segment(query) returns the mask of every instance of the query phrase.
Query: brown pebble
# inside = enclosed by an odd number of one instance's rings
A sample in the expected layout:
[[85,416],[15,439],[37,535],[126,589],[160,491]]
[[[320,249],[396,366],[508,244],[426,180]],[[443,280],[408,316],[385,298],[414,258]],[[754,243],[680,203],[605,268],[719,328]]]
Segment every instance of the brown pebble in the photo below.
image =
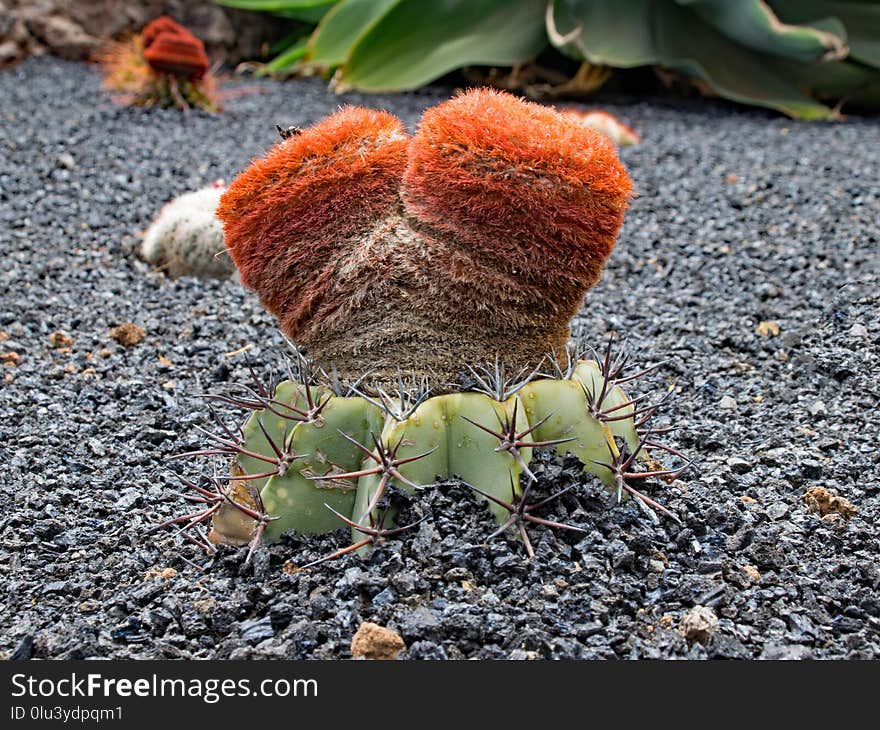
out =
[[396,659],[399,653],[406,648],[404,643],[400,636],[394,631],[370,622],[363,622],[352,639],[351,652],[354,658],[389,660]]
[[697,641],[704,644],[708,639],[717,629],[719,625],[718,619],[712,608],[698,605],[685,613],[682,617],[679,628],[681,635],[690,642]]
[[129,322],[126,322],[110,330],[110,337],[124,347],[129,348],[138,345],[144,340],[146,333],[142,327]]
[[144,576],[144,580],[151,580],[161,578],[166,584],[177,574],[177,570],[167,567],[153,566],[147,570]]
[[778,323],[771,321],[760,321],[755,330],[757,334],[766,337],[775,337],[779,335],[780,331],[780,327]]
[[51,346],[56,349],[69,348],[74,343],[74,339],[62,331],[55,331],[48,335],[48,339]]
[[830,490],[821,486],[808,488],[803,497],[807,509],[823,517],[832,514],[840,515],[846,518],[852,517],[857,511],[854,505],[847,499],[841,496],[834,490]]

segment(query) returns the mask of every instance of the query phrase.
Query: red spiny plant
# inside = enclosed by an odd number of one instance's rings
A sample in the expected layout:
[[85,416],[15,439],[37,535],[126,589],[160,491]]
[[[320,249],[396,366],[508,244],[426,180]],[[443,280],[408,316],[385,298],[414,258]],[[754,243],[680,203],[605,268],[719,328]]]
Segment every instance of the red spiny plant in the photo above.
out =
[[145,48],[144,56],[148,64],[154,71],[190,80],[202,79],[209,68],[209,62],[201,41],[191,34],[183,35],[164,33],[157,36],[151,45]]
[[519,367],[535,367],[548,352],[562,354],[583,295],[597,280],[614,244],[631,191],[631,183],[610,139],[553,110],[497,91],[474,90],[426,111],[415,135],[409,139],[398,121],[386,113],[347,108],[277,146],[233,181],[217,212],[225,224],[226,242],[244,281],[279,319],[283,330],[322,364],[334,364],[342,374],[373,368],[379,381],[401,371],[421,376],[428,368],[446,382],[454,381],[467,365],[492,362],[499,353]]
[[401,122],[390,114],[348,106],[303,133],[281,141],[264,159],[255,161],[236,179],[234,187],[223,196],[217,214],[225,223],[226,242],[244,284],[258,291],[265,306],[280,319],[283,330],[295,338],[314,323],[311,313],[329,300],[342,307],[347,290],[358,283],[334,275],[353,239],[363,239],[375,225],[397,207],[399,182],[406,164],[407,137]]
[[103,67],[105,88],[122,93],[124,102],[136,105],[186,108],[195,107],[214,112],[218,107],[218,95],[216,89],[216,80],[209,70],[209,61],[202,42],[185,28],[167,16],[160,16],[145,27],[142,33],[122,42],[111,42],[98,54],[97,59]]
[[405,197],[409,210],[420,220],[450,236],[481,258],[489,258],[526,278],[551,279],[573,276],[588,287],[595,283],[614,244],[632,184],[608,139],[563,117],[550,108],[525,102],[503,92],[485,89],[464,94],[426,111],[411,145],[405,183]]

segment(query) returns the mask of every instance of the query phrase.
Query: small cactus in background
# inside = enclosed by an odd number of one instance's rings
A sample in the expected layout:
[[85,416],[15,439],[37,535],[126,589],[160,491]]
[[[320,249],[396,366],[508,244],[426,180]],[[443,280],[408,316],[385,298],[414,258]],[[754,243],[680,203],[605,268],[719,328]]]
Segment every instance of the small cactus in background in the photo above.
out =
[[216,112],[219,101],[214,77],[202,42],[185,28],[166,16],[161,16],[147,25],[142,32],[123,42],[111,42],[96,57],[103,69],[105,88],[121,93],[124,100],[132,105],[170,107],[185,109],[192,107]]
[[610,138],[618,147],[634,145],[641,142],[640,136],[629,126],[625,124],[612,114],[602,110],[593,110],[583,111],[579,109],[565,107],[558,109],[562,114],[576,120],[583,125],[589,128],[594,129]]
[[212,185],[198,191],[182,194],[164,206],[145,234],[141,248],[141,256],[171,277],[189,276],[225,278],[235,272],[225,247],[223,228],[215,213],[219,201],[226,188],[220,180]]
[[270,387],[256,382],[218,400],[253,411],[241,430],[232,429],[217,417],[220,433],[209,435],[211,445],[188,456],[222,456],[228,465],[226,475],[191,483],[199,510],[165,522],[208,550],[216,543],[256,546],[289,530],[309,535],[349,526],[353,542],[327,558],[366,548],[415,526],[395,524],[396,497],[450,478],[462,479],[489,507],[503,531],[515,530],[530,557],[533,553],[527,528],[535,525],[577,531],[583,528],[550,520],[540,514],[561,492],[535,500],[532,458],[541,448],[573,456],[619,498],[632,497],[652,518],[671,513],[635,486],[646,478],[675,476],[689,464],[672,470],[650,460],[649,451],[679,452],[654,440],[660,430],[648,424],[661,404],[628,397],[621,386],[654,369],[624,373],[626,358],[611,353],[593,360],[569,343],[571,320],[613,248],[632,186],[609,138],[562,114],[497,91],[471,91],[426,111],[414,137],[389,113],[347,107],[307,130],[282,130],[282,142],[241,174],[223,196],[217,214],[225,223],[226,242],[244,284],[254,289],[288,335],[304,348],[289,379]]

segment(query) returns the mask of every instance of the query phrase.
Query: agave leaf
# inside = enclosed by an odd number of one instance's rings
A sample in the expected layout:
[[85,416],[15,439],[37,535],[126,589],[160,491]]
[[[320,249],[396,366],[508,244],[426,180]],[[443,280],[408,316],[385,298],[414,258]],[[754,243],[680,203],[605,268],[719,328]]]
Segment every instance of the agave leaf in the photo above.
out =
[[274,58],[260,70],[260,75],[265,75],[285,72],[292,68],[296,62],[303,58],[306,53],[307,43],[307,39],[303,38],[293,44]]
[[782,57],[805,63],[821,60],[835,60],[845,57],[848,51],[846,44],[846,31],[842,22],[837,21],[833,31],[809,26],[783,23],[763,0],[741,0],[737,3],[726,0],[675,0],[678,4],[687,7],[708,24],[729,38],[748,48],[775,56]]
[[215,0],[218,4],[237,9],[251,11],[270,12],[278,16],[314,25],[318,23],[322,18],[339,0]]
[[233,8],[252,11],[281,12],[305,10],[333,5],[339,0],[214,0],[220,5]]
[[811,93],[819,99],[837,100],[863,107],[880,108],[880,74],[876,69],[859,63],[847,61],[837,61],[837,62],[814,64],[810,66],[799,66],[791,69],[792,76],[800,78],[803,86],[810,89]]
[[580,52],[584,60],[620,67],[655,64],[703,81],[716,93],[730,100],[776,109],[794,117],[808,119],[826,119],[835,117],[835,111],[811,98],[802,85],[802,79],[791,73],[791,62],[752,50],[732,40],[707,23],[691,10],[674,2],[654,2],[650,0],[635,0],[625,5],[609,0],[565,0],[555,5],[564,8],[565,13],[555,14],[555,23],[560,34],[571,37],[572,25],[565,27],[559,19],[564,18],[580,31],[568,47]]
[[466,65],[515,65],[531,59],[546,46],[546,37],[543,22],[545,2],[541,0],[400,0],[358,39],[341,71],[337,86],[338,91],[353,89],[375,92],[413,89],[434,80],[448,72]]
[[630,0],[625,5],[607,0],[557,0],[547,9],[547,25],[566,38],[575,37],[572,41],[563,43],[551,32],[551,42],[567,54],[580,60],[585,59],[594,64],[625,68],[656,64],[660,53],[653,37],[652,30],[655,0]]
[[309,41],[306,60],[311,67],[326,69],[338,67],[345,63],[353,46],[357,43],[358,39],[383,17],[392,8],[401,0],[345,0],[335,5],[324,17]]
[[793,23],[811,23],[832,17],[845,26],[850,48],[849,59],[857,61],[876,68],[880,68],[880,4],[874,0],[849,0],[845,1],[831,0],[770,0],[770,4],[782,21]]

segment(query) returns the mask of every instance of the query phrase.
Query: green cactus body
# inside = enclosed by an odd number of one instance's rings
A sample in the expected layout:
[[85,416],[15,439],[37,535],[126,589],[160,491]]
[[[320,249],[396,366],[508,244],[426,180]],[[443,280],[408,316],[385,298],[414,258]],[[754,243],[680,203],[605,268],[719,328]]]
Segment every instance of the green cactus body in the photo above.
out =
[[[510,453],[495,451],[499,440],[468,422],[467,418],[497,430],[499,417],[512,417],[513,399],[501,403],[481,393],[467,392],[443,395],[426,400],[405,420],[389,419],[383,432],[383,442],[394,444],[400,442],[398,456],[405,459],[429,452],[426,456],[401,466],[399,472],[413,485],[430,485],[440,480],[456,477],[502,499],[511,498],[511,484],[519,491],[520,466]],[[353,516],[360,523],[379,483],[379,475],[370,475],[360,478]],[[393,485],[409,493],[413,491],[412,485],[392,478]],[[521,410],[517,419],[518,426],[523,429],[529,426]],[[501,509],[490,502],[490,508],[500,520]],[[531,449],[525,449],[523,457],[526,462],[531,458]]]
[[[209,212],[223,223],[223,243],[245,286],[254,290],[297,350],[300,385],[286,384],[271,394],[262,385],[245,397],[224,401],[254,411],[242,437],[221,422],[226,437],[209,434],[217,446],[193,454],[231,457],[233,470],[226,476],[191,483],[200,510],[168,521],[210,551],[209,541],[256,546],[288,530],[316,534],[348,525],[355,540],[322,561],[376,545],[419,524],[398,525],[393,510],[403,492],[418,499],[418,488],[457,476],[485,501],[501,527],[492,535],[515,531],[530,558],[535,555],[526,524],[583,532],[584,528],[541,517],[542,509],[577,484],[539,496],[530,462],[541,448],[575,456],[620,499],[632,497],[654,518],[672,513],[636,487],[645,479],[676,476],[681,471],[648,461],[647,449],[659,449],[683,459],[680,452],[653,439],[668,429],[645,426],[660,406],[629,398],[619,387],[655,369],[623,376],[627,355],[612,356],[612,335],[604,358],[589,363],[583,343],[572,342],[572,319],[612,251],[633,186],[609,139],[552,110],[492,90],[473,90],[427,110],[411,136],[401,121],[384,112],[348,106],[307,130],[282,131],[282,142],[240,174]],[[428,398],[418,383],[408,390],[404,381],[434,380],[434,397]],[[557,379],[536,374],[549,363]],[[212,534],[201,531],[211,518]]]
[[602,400],[601,407],[606,410],[621,406],[618,411],[611,411],[615,416],[629,416],[615,421],[604,422],[591,413],[586,394],[594,394],[594,400],[601,394],[604,379],[596,363],[592,361],[580,361],[570,380],[537,380],[526,385],[519,393],[530,423],[542,423],[534,432],[535,439],[541,441],[571,439],[552,447],[560,455],[570,454],[578,458],[584,466],[584,471],[600,478],[609,489],[616,489],[616,482],[610,470],[594,462],[607,462],[619,453],[615,437],[623,439],[629,450],[635,450],[639,443],[639,438],[632,415],[634,407],[626,404],[630,400],[619,386],[609,387]]
[[262,490],[263,504],[268,513],[280,517],[269,524],[266,535],[270,541],[288,529],[304,534],[329,532],[340,527],[339,520],[324,504],[345,515],[352,514],[358,484],[356,480],[334,480],[316,478],[358,470],[364,456],[354,443],[340,436],[340,431],[359,443],[369,443],[370,434],[382,428],[382,413],[377,407],[358,397],[330,397],[320,416],[313,420],[297,423],[292,430],[287,446],[292,453],[305,455],[296,459],[283,475],[272,476]]
[[[269,518],[263,538],[272,541],[288,530],[308,534],[327,533],[343,526],[337,513],[357,524],[387,526],[392,514],[380,509],[377,494],[397,490],[413,495],[416,487],[455,477],[474,487],[486,500],[497,521],[503,524],[511,512],[495,501],[512,503],[522,495],[524,472],[532,458],[535,443],[546,444],[560,455],[571,454],[583,463],[585,472],[598,476],[610,491],[619,487],[610,469],[595,462],[610,462],[621,455],[615,438],[621,439],[632,453],[639,445],[633,407],[621,387],[606,382],[596,362],[580,361],[568,379],[534,379],[502,402],[480,392],[451,393],[428,398],[405,416],[390,414],[396,404],[384,409],[374,400],[358,396],[343,397],[321,387],[285,381],[278,385],[267,407],[254,412],[243,427],[244,444],[235,462],[243,474],[256,477],[276,469],[275,473],[249,480],[249,489],[260,492],[260,508]],[[214,519],[214,541],[247,543],[248,534],[229,535],[223,524],[237,508],[226,504]],[[617,419],[605,422],[596,414],[601,410]],[[354,543],[363,536],[353,527]]]
[[[260,492],[263,508],[275,518],[267,526],[265,536],[268,540],[276,539],[283,531],[292,530],[304,534],[320,534],[339,528],[339,520],[324,504],[346,515],[352,514],[358,484],[357,480],[335,480],[318,478],[331,474],[340,474],[357,470],[364,456],[354,443],[339,434],[344,434],[358,443],[369,443],[371,433],[379,433],[383,424],[383,415],[378,407],[359,397],[336,397],[317,387],[310,387],[311,400],[307,399],[302,384],[284,380],[275,390],[273,412],[263,409],[252,414],[243,428],[246,450],[271,458],[279,458],[272,444],[288,456],[287,469],[277,474],[252,481],[252,486]],[[265,473],[267,463],[254,457],[239,455],[238,464],[246,474]],[[298,411],[306,411],[309,403],[320,403],[327,400],[317,416],[303,418]]]

